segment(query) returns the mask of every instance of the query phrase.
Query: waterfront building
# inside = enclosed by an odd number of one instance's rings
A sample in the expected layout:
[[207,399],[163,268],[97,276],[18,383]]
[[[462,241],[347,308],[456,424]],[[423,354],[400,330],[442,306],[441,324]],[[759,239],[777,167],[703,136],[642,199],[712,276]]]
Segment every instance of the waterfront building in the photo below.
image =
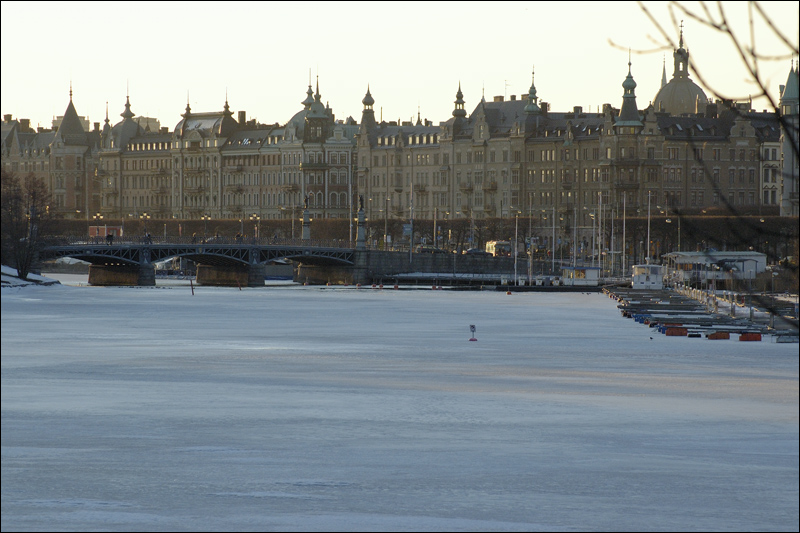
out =
[[[44,177],[54,196],[54,210],[65,216],[89,219],[99,213],[107,218],[210,219],[298,219],[306,204],[311,218],[353,218],[361,195],[368,220],[372,222],[469,219],[473,228],[491,220],[526,217],[538,238],[584,247],[597,238],[595,245],[607,249],[611,218],[644,215],[648,206],[666,213],[699,214],[705,210],[746,213],[797,215],[797,160],[798,82],[794,64],[786,85],[781,87],[781,114],[754,111],[748,102],[710,101],[689,76],[689,54],[681,42],[673,54],[675,72],[668,83],[664,69],[662,85],[652,104],[638,109],[630,59],[619,109],[607,103],[593,113],[578,106],[558,112],[539,99],[533,74],[527,94],[481,98],[470,114],[459,82],[451,117],[437,124],[418,115],[416,121],[376,121],[373,96],[367,86],[360,122],[337,119],[310,83],[301,109],[282,125],[247,121],[244,110],[235,119],[226,99],[222,111],[197,113],[188,106],[172,132],[153,118],[135,116],[127,96],[121,121],[111,126],[106,109],[105,124],[87,131],[71,100],[56,130],[32,129],[28,121],[5,116],[2,125],[2,164],[7,170]],[[432,238],[429,227],[420,236]]]

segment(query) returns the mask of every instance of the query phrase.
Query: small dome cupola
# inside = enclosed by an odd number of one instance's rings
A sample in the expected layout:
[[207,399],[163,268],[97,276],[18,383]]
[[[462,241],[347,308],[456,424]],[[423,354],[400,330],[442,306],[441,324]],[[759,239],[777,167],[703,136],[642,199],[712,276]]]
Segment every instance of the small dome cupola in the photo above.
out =
[[465,101],[463,99],[463,94],[459,83],[458,91],[456,95],[457,99],[455,101],[455,108],[451,115],[457,118],[464,118],[467,114],[464,108]]
[[365,110],[370,110],[374,104],[375,102],[371,94],[369,89],[369,85],[365,96],[362,100],[362,104],[364,105]]

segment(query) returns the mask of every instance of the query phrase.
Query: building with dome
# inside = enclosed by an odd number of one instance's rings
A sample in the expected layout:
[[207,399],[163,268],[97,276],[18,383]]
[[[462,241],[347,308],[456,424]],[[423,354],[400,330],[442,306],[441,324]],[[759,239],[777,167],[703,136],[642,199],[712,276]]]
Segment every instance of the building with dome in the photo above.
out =
[[[602,218],[645,212],[649,204],[665,211],[698,214],[706,210],[789,214],[797,212],[796,130],[783,128],[777,114],[752,110],[748,104],[718,101],[711,103],[688,76],[689,56],[681,38],[672,81],[664,84],[652,106],[638,108],[633,68],[629,57],[619,108],[609,103],[592,113],[577,105],[570,110],[554,110],[538,95],[532,72],[530,87],[519,95],[480,97],[472,109],[458,82],[451,116],[435,124],[417,113],[416,121],[385,121],[375,117],[375,99],[368,84],[360,121],[336,119],[331,107],[323,102],[318,80],[314,91],[310,83],[299,110],[285,123],[259,124],[240,110],[236,119],[226,99],[222,111],[196,113],[188,105],[174,129],[148,127],[155,122],[134,116],[128,96],[119,122],[112,125],[107,116],[104,125],[85,132],[71,99],[58,129],[33,131],[28,122],[6,116],[2,123],[2,163],[5,169],[43,176],[52,189],[57,213],[89,219],[97,213],[112,219],[142,218],[191,220],[239,219],[244,234],[246,221],[297,220],[306,207],[311,218],[353,219],[360,195],[373,230],[389,220],[435,220],[440,227],[455,219],[468,219],[478,228],[487,220],[526,217],[542,238],[585,244],[591,241],[593,225]],[[793,65],[787,84],[781,87],[782,118],[797,122],[797,72]],[[418,230],[433,239],[431,223]]]
[[683,41],[683,32],[681,28],[679,48],[673,52],[673,58],[674,68],[672,78],[667,84],[663,83],[666,78],[666,71],[662,77],[662,85],[652,102],[656,112],[663,112],[673,115],[679,115],[704,113],[709,101],[702,89],[690,79],[689,74],[690,63],[688,49],[684,48]]

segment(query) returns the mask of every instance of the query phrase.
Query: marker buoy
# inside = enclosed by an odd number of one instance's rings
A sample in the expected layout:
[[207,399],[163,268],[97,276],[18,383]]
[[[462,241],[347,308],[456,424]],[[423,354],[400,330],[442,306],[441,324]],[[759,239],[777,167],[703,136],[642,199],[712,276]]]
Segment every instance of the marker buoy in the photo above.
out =
[[477,338],[475,338],[475,332],[476,328],[475,325],[470,325],[470,330],[472,335],[469,341],[477,341]]
[[510,291],[511,290],[507,291],[507,293],[505,294],[510,295],[513,293]]

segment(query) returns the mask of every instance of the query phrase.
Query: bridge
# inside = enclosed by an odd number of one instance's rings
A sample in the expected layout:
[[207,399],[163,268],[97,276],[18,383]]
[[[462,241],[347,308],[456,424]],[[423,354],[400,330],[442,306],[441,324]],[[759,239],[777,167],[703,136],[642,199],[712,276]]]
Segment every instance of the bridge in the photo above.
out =
[[40,252],[39,259],[45,261],[68,257],[85,261],[91,264],[89,282],[94,285],[155,285],[155,263],[173,258],[186,258],[198,264],[198,284],[259,286],[264,284],[265,265],[278,260],[289,260],[309,266],[327,266],[354,267],[356,248],[342,246],[339,242],[287,240],[266,242],[238,242],[234,239],[216,239],[212,242],[132,242],[120,241],[110,244],[93,241],[76,242],[66,239],[60,242],[51,243]]
[[[200,285],[263,287],[267,264],[280,260],[295,262],[294,281],[312,284],[364,284],[405,277],[413,273],[427,274],[446,273],[471,279],[511,277],[514,273],[513,259],[449,254],[415,253],[369,249],[366,244],[362,213],[360,212],[357,238],[354,247],[352,241],[323,241],[310,239],[307,234],[301,239],[240,240],[216,237],[198,242],[188,238],[126,240],[107,242],[103,240],[53,239],[39,253],[39,262],[69,257],[89,262],[89,283],[93,285],[130,285],[155,286],[155,263],[173,258],[185,258],[197,263],[196,282]],[[522,260],[520,274],[527,269],[527,261]]]

